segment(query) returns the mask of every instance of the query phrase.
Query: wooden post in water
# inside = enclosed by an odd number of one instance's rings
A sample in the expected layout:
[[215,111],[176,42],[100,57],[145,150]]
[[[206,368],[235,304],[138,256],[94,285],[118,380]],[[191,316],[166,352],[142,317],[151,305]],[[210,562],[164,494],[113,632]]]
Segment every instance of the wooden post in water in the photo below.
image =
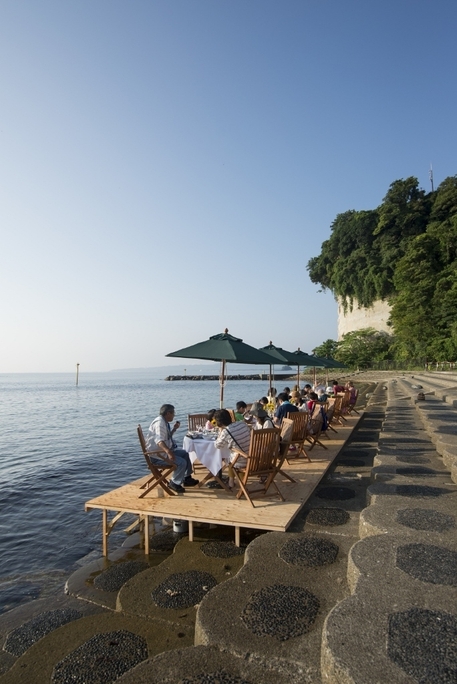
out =
[[80,364],[78,362],[76,365],[76,386],[78,386],[79,374],[79,368]]

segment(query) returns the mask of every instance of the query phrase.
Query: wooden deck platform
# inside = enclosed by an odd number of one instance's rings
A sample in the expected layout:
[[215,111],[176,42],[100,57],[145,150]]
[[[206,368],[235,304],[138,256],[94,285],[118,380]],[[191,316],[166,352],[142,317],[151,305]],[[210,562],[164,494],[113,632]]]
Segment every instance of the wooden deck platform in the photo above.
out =
[[[232,494],[222,490],[203,488],[188,488],[184,495],[168,497],[157,496],[157,488],[144,498],[138,498],[141,492],[139,488],[149,478],[146,476],[85,502],[85,510],[98,509],[102,510],[103,522],[103,554],[108,555],[108,536],[116,523],[124,513],[137,514],[144,522],[145,544],[145,553],[149,555],[149,517],[164,517],[189,521],[189,539],[193,541],[193,522],[202,522],[235,527],[235,544],[240,545],[240,528],[247,528],[274,531],[285,531],[305,504],[347,440],[358,421],[360,416],[348,416],[345,426],[337,426],[338,434],[331,432],[331,439],[321,438],[327,449],[317,446],[310,452],[311,464],[305,459],[291,460],[289,466],[286,462],[283,469],[298,481],[294,484],[280,476],[275,479],[285,499],[282,503],[274,492],[274,488],[270,487],[271,496],[255,498],[255,508],[244,498],[239,500]],[[108,511],[116,512],[113,518],[108,519]]]

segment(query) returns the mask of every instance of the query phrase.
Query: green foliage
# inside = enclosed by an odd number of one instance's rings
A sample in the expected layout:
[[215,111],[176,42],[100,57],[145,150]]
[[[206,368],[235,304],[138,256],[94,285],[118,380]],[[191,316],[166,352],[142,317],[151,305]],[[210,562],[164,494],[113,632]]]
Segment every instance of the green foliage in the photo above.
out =
[[389,352],[393,341],[392,337],[386,333],[378,331],[372,328],[367,328],[350,332],[344,335],[342,339],[338,344],[338,348],[335,354],[335,358],[351,368],[368,368],[374,363],[390,358]]
[[345,334],[340,342],[330,339],[327,340],[319,346],[312,350],[315,355],[322,357],[331,357],[343,363],[350,368],[367,368],[378,362],[391,359],[392,357],[391,351],[393,343],[393,338],[386,333],[374,330],[373,328],[366,328]]
[[[436,361],[457,360],[457,175],[444,180],[435,192],[427,194],[419,188],[417,179],[412,177],[392,183],[381,205],[370,211],[350,211],[338,215],[333,223],[330,238],[323,243],[321,254],[308,262],[308,269],[311,280],[329,289],[342,300],[345,307],[352,307],[355,299],[362,306],[368,307],[378,299],[387,299],[391,305],[391,320],[396,340],[390,340],[391,352],[398,360],[423,357]],[[338,347],[336,358],[347,361],[340,356],[344,347],[343,340]]]
[[332,225],[332,233],[331,238],[323,243],[321,255],[310,260],[308,264],[308,269],[311,280],[331,290],[342,297],[345,303],[351,306],[354,298],[368,307],[377,297],[377,271],[373,257],[373,232],[377,226],[378,216],[376,211],[349,211],[338,215]]
[[338,347],[338,342],[332,339],[328,339],[317,347],[312,350],[313,354],[319,357],[324,358],[334,358],[334,356],[337,351]]

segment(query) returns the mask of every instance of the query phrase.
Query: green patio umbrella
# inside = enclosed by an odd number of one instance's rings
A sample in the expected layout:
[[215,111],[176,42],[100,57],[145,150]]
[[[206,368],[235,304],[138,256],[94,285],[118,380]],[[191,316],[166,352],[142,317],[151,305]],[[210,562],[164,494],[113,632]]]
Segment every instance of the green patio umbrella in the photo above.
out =
[[332,358],[328,357],[319,357],[313,355],[313,358],[320,362],[319,366],[326,369],[326,381],[328,385],[328,375],[329,375],[328,371],[331,369],[336,369],[345,368],[344,364]]
[[316,360],[317,357],[313,356],[301,351],[299,347],[292,355],[296,358],[294,364],[298,366],[297,376],[298,380],[297,384],[299,384],[300,366],[307,367],[314,367],[314,383],[315,385],[316,377],[315,368],[320,366],[320,358],[318,363]]
[[297,365],[296,357],[294,353],[287,351],[272,344],[271,340],[268,346],[260,348],[260,351],[264,352],[271,356],[273,360],[270,360],[269,373],[269,377],[270,387],[272,387],[272,367],[274,363],[279,361],[281,363],[289,365]]
[[189,358],[216,361],[221,361],[220,384],[220,407],[223,408],[223,402],[226,370],[226,363],[230,362],[253,365],[267,365],[271,363],[271,356],[243,342],[244,341],[229,334],[227,328],[223,333],[215,335],[204,341],[165,355],[168,357]]

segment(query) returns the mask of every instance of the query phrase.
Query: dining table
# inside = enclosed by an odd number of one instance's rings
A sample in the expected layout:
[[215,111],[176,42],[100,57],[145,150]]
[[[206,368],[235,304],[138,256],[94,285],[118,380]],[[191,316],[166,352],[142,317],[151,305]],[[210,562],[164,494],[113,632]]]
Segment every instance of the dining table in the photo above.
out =
[[229,463],[231,458],[231,451],[227,448],[216,448],[215,443],[217,435],[215,434],[194,433],[192,436],[186,435],[183,440],[183,447],[189,454],[192,464],[197,460],[210,472],[200,484],[206,483],[212,476],[227,489],[225,483],[220,480],[218,474],[222,468],[223,462]]

